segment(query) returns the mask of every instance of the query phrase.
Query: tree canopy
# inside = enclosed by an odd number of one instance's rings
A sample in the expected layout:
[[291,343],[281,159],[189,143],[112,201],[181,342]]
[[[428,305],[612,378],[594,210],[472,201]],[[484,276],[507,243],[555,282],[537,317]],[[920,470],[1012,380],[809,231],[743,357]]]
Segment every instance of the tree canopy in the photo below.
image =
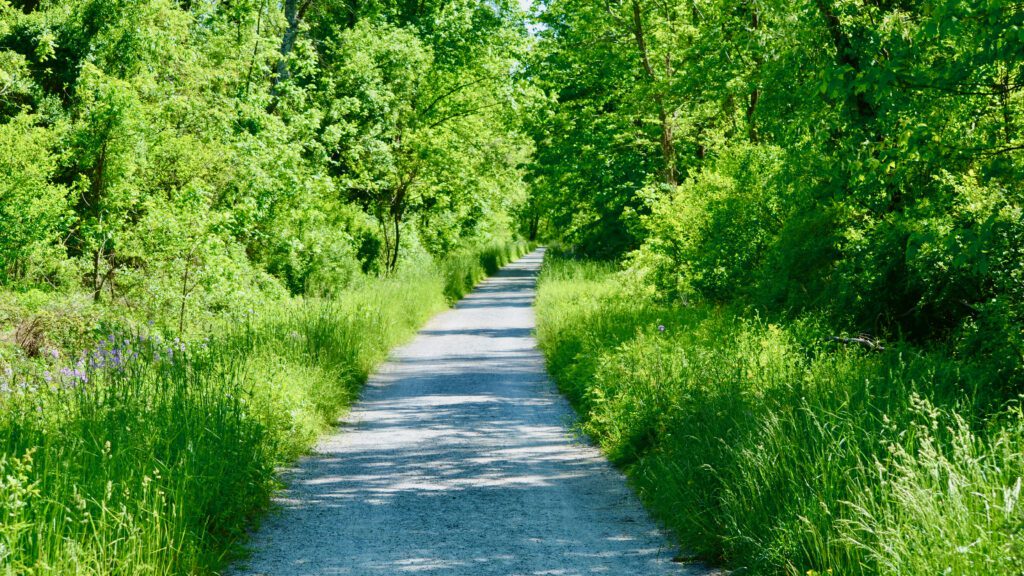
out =
[[627,260],[638,278],[664,297],[741,303],[784,315],[821,312],[846,328],[924,340],[957,339],[966,354],[984,350],[1019,364],[1024,314],[1024,209],[1022,205],[1024,10],[1015,2],[819,0],[548,0],[527,16],[514,2],[305,0],[232,2],[85,0],[3,1],[0,5],[0,134],[7,145],[1,152],[0,282],[9,286],[85,287],[96,300],[146,302],[147,309],[175,309],[188,298],[211,310],[237,306],[256,294],[325,292],[365,272],[386,274],[424,254],[441,255],[463,245],[518,233],[560,238],[584,254]]
[[1018,1],[698,0],[684,2],[640,0],[551,0],[538,16],[543,25],[527,72],[551,103],[530,125],[538,148],[530,172],[535,204],[547,210],[548,224],[584,253],[608,257],[630,256],[631,267],[665,297],[743,303],[790,315],[824,310],[843,326],[876,334],[926,339],[956,337],[967,354],[998,349],[1008,371],[1021,363],[1024,338],[1024,197],[1021,192],[1024,140],[1020,127],[1024,103],[1024,11]]
[[187,297],[213,309],[244,305],[245,299],[287,290],[296,294],[338,289],[361,271],[387,273],[399,266],[402,252],[441,255],[460,245],[507,237],[514,231],[516,210],[526,202],[522,171],[531,146],[514,112],[533,96],[523,81],[510,73],[528,43],[519,5],[506,2],[352,2],[321,0],[219,2],[91,0],[4,1],[0,3],[0,203],[0,282],[9,286],[86,287],[96,300],[144,302],[155,316]]

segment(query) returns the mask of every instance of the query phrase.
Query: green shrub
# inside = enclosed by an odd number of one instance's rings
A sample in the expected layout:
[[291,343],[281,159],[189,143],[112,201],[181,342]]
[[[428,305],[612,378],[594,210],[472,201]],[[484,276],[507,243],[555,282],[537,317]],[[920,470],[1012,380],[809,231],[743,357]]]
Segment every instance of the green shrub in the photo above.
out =
[[35,125],[31,116],[20,115],[6,123],[0,122],[0,141],[5,142],[0,151],[0,285],[25,281],[32,283],[46,281],[61,283],[69,281],[67,273],[62,273],[66,256],[60,246],[61,236],[66,231],[71,215],[68,189],[51,183],[59,158],[48,149],[55,134]]
[[654,196],[650,214],[642,217],[647,239],[628,261],[634,281],[661,298],[701,299],[737,306],[757,306],[775,318],[793,319],[805,314],[828,319],[838,331],[842,329],[923,344],[940,342],[952,345],[963,356],[987,363],[994,392],[1011,399],[1024,385],[1024,221],[1020,192],[1000,181],[967,174],[942,173],[924,186],[928,193],[896,210],[879,210],[826,197],[820,183],[799,180],[792,165],[800,156],[768,145],[733,144],[673,191]]
[[771,244],[781,224],[781,194],[783,185],[778,178],[784,155],[777,147],[743,145],[728,149],[711,166],[655,200],[650,215],[642,218],[648,238],[634,257],[635,265],[649,275],[649,280],[663,295],[696,295],[716,301],[726,301],[747,289],[755,281],[755,274],[764,253]]

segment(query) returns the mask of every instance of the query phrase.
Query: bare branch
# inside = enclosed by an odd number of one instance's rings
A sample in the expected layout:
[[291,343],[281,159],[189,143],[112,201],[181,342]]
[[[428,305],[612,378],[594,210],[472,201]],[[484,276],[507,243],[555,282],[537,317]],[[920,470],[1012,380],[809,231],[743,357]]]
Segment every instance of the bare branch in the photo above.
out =
[[448,115],[433,123],[428,126],[428,129],[433,129],[449,121],[454,119],[472,116],[475,114],[484,110],[496,107],[501,103],[495,102],[490,104],[473,108]]

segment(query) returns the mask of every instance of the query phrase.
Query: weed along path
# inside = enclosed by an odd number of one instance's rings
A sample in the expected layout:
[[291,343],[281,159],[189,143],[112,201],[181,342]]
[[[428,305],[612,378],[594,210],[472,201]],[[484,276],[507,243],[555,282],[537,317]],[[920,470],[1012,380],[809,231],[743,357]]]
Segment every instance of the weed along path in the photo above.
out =
[[543,360],[532,335],[534,287],[543,252],[537,251],[504,268],[454,307],[431,320],[411,343],[396,350],[367,385],[361,399],[337,434],[321,440],[316,452],[287,474],[288,488],[280,498],[281,508],[266,521],[252,543],[254,553],[236,573],[268,576],[321,575],[392,576],[405,573],[461,576],[578,575],[645,576],[708,574],[705,570],[672,562],[675,550],[650,520],[621,477],[596,450],[575,438],[571,432],[572,410],[546,376]]

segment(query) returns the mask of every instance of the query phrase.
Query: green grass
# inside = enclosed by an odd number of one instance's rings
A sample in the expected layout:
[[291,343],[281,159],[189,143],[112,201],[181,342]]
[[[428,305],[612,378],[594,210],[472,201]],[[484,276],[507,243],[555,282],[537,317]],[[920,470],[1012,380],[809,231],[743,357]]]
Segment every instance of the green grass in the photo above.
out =
[[822,338],[829,333],[810,319],[779,326],[723,309],[663,305],[644,297],[609,266],[549,259],[541,276],[538,303],[538,333],[551,373],[581,414],[582,427],[627,474],[648,507],[675,532],[686,549],[749,574],[1020,575],[1024,560],[1024,508],[1018,502],[1024,470],[1024,417],[1017,402],[992,410],[990,399],[979,399],[981,367],[896,344],[879,354],[841,347]]
[[476,284],[489,275],[494,273],[503,266],[521,256],[533,248],[528,242],[513,242],[511,243],[492,243],[473,250],[463,250],[447,256],[441,264],[441,272],[445,282],[444,293],[449,302],[454,302],[460,299],[470,292]]
[[[0,370],[0,574],[129,576],[212,573],[238,554],[246,532],[265,510],[278,483],[275,469],[304,453],[356,397],[369,372],[393,346],[411,336],[428,317],[445,307],[446,277],[439,269],[368,282],[333,299],[279,302],[223,325],[213,335],[186,343],[161,338],[148,328],[118,331],[103,339],[84,358],[35,360]],[[447,263],[444,274],[457,272],[459,264]],[[501,253],[508,259],[520,248]],[[478,261],[491,262],[489,252]]]

